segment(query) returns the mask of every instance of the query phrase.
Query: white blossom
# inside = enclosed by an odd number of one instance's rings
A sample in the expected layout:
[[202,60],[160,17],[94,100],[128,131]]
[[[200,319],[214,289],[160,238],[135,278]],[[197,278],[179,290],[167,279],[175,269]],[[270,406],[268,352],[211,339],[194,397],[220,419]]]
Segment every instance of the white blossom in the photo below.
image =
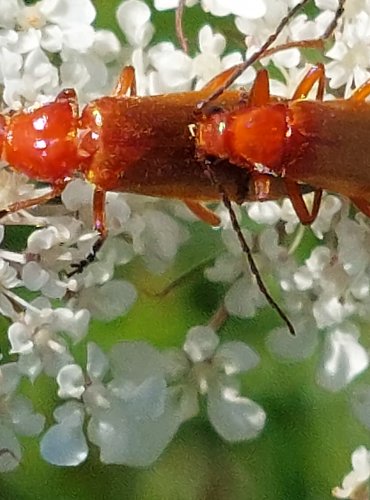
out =
[[337,328],[328,335],[319,371],[317,376],[319,384],[332,391],[337,391],[343,388],[368,367],[369,363],[369,358],[367,352],[358,341],[358,332],[356,328],[350,325],[341,328]]
[[[100,448],[101,460],[106,463],[124,463],[130,465],[148,465],[156,459],[170,440],[181,422],[181,415],[177,413],[166,384],[160,353],[144,342],[127,342],[116,345],[112,350],[109,364],[108,359],[95,344],[89,344],[86,381],[80,365],[66,365],[58,372],[59,395],[63,398],[81,399],[82,403],[68,402],[56,410],[55,417],[58,422],[46,432],[41,444],[41,452],[46,460],[59,465],[77,465],[86,459],[88,451],[86,438],[82,428],[85,417],[89,418],[87,437]],[[111,375],[109,383],[104,384],[103,379],[107,376],[109,367]]]
[[40,414],[34,413],[31,402],[23,396],[17,394],[16,390],[20,380],[20,374],[15,363],[7,363],[0,366],[0,415],[0,471],[5,472],[13,470],[19,465],[22,453],[20,444],[16,435],[31,436],[39,435],[44,425],[45,418]]
[[[258,355],[248,346],[242,342],[232,341],[219,345],[219,338],[210,327],[198,326],[189,330],[183,348],[189,362],[187,370],[183,362],[184,371],[177,374],[176,384],[174,386],[181,393],[180,402],[181,411],[190,416],[197,411],[196,393],[207,396],[207,408],[208,418],[217,432],[225,439],[229,441],[239,441],[254,438],[260,433],[264,426],[266,416],[264,411],[258,404],[247,398],[240,395],[235,375],[248,371],[256,366],[259,361]],[[170,351],[168,359],[173,360],[176,353]]]

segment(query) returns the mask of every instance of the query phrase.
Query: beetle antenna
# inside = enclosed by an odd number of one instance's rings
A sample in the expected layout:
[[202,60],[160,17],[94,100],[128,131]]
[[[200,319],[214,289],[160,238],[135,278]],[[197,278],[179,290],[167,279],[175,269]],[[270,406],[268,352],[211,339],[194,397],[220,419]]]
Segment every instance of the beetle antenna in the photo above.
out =
[[242,251],[246,255],[249,267],[256,280],[257,285],[262,294],[263,294],[270,305],[277,313],[286,325],[290,333],[295,336],[296,334],[294,326],[286,314],[272,296],[266,286],[263,280],[257,265],[254,259],[252,251],[243,234],[230,200],[223,186],[217,180],[211,168],[211,163],[206,160],[205,165],[205,171],[213,184],[214,183],[218,188],[224,205],[228,211],[233,229],[237,235]]
[[[292,8],[286,16],[281,20],[274,33],[269,36],[262,46],[243,63],[235,67],[235,69],[219,88],[218,88],[205,99],[199,102],[197,106],[197,110],[202,110],[206,104],[220,96],[225,90],[231,86],[234,82],[247,68],[251,66],[261,58],[275,41],[281,32],[292,18],[296,15],[297,12],[307,4],[311,0],[303,0]],[[338,22],[344,11],[344,7],[346,0],[339,0],[339,3],[333,19],[321,38],[322,39],[329,38],[337,26]]]
[[176,34],[181,47],[183,51],[187,54],[189,53],[188,41],[184,33],[183,26],[183,18],[185,6],[185,0],[179,0],[179,3],[177,8],[176,9],[175,20],[176,30]]

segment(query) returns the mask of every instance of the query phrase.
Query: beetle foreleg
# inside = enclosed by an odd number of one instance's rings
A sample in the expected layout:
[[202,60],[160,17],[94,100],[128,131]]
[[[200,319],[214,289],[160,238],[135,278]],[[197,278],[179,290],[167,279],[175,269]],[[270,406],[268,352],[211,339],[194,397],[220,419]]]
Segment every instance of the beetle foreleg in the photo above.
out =
[[73,263],[71,266],[74,270],[67,274],[68,277],[81,273],[87,266],[95,260],[98,252],[101,248],[107,237],[105,204],[106,192],[100,189],[95,188],[93,200],[94,229],[98,232],[99,236],[97,240],[94,244],[90,253],[86,258],[81,261],[77,263]]
[[299,99],[305,99],[312,88],[318,81],[318,86],[317,90],[316,99],[323,100],[323,98],[325,87],[325,70],[324,65],[320,63],[309,70],[300,83],[296,89],[292,97],[292,101]]
[[127,66],[123,68],[120,74],[117,82],[112,94],[113,97],[119,97],[117,98],[128,96],[136,96],[137,94],[136,83],[135,70],[133,66]]
[[4,217],[9,214],[13,213],[38,205],[43,204],[55,198],[60,195],[66,186],[67,182],[61,182],[54,185],[50,191],[41,196],[29,199],[24,200],[20,200],[8,206],[6,209],[0,210],[0,219]]

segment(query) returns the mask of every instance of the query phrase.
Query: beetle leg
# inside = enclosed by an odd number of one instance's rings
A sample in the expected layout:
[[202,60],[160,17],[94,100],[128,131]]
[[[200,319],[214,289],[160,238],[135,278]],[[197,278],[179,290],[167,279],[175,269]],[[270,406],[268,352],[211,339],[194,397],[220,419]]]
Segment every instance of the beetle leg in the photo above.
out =
[[94,224],[94,228],[99,234],[101,238],[105,239],[107,234],[106,223],[106,211],[105,207],[106,193],[103,189],[95,188],[93,198],[93,206]]
[[286,186],[287,193],[292,203],[294,209],[300,221],[304,225],[308,225],[312,223],[317,217],[320,206],[322,194],[322,190],[320,189],[314,191],[314,199],[311,214],[308,210],[300,190],[300,186],[297,182],[284,178],[284,182]]
[[98,252],[101,248],[107,236],[106,221],[106,215],[105,204],[106,192],[98,188],[95,188],[93,199],[93,207],[94,225],[94,229],[98,232],[99,236],[94,244],[90,253],[86,258],[79,262],[71,264],[73,271],[67,274],[67,277],[70,277],[76,274],[81,273],[84,269],[86,267],[95,260]]
[[249,106],[261,106],[265,105],[270,102],[270,97],[269,80],[268,73],[266,69],[262,69],[257,72],[256,77],[250,91],[248,101]]
[[117,82],[112,94],[113,97],[119,97],[117,98],[128,96],[136,96],[137,92],[136,87],[136,83],[135,70],[133,66],[127,66],[123,68],[120,74]]
[[59,102],[68,102],[71,107],[73,111],[73,115],[75,118],[79,116],[79,111],[77,95],[75,90],[70,88],[69,89],[65,89],[60,92],[56,97],[54,102],[58,103]]
[[312,88],[317,81],[318,85],[316,99],[321,100],[323,99],[323,97],[325,86],[325,70],[324,65],[320,63],[316,66],[312,67],[307,73],[297,87],[292,97],[292,100],[305,99]]
[[94,260],[98,251],[100,250],[107,236],[106,221],[106,209],[105,205],[106,197],[106,192],[96,187],[94,191],[93,203],[94,229],[98,232],[99,236],[97,240],[93,246],[91,254],[87,257],[87,261],[86,265]]
[[216,226],[220,225],[221,220],[220,220],[219,216],[209,209],[200,203],[190,200],[184,200],[184,202],[191,212],[195,215],[201,220],[209,225]]
[[[267,104],[270,100],[269,83],[267,70],[263,69],[257,72],[255,80],[248,96],[248,100],[250,105],[255,105],[255,106]],[[202,92],[212,93],[225,83],[240,65],[236,65],[222,72],[212,79],[202,88]]]
[[234,72],[236,68],[240,66],[239,64],[225,70],[217,75],[213,78],[206,84],[203,86],[201,90],[206,92],[210,94],[214,92],[215,91],[227,81]]
[[0,219],[6,215],[38,205],[43,204],[55,198],[60,195],[66,186],[67,182],[59,182],[52,187],[52,189],[43,195],[30,199],[20,200],[8,206],[6,209],[0,210]]
[[370,80],[367,80],[367,81],[354,91],[349,100],[360,101],[365,100],[370,94]]

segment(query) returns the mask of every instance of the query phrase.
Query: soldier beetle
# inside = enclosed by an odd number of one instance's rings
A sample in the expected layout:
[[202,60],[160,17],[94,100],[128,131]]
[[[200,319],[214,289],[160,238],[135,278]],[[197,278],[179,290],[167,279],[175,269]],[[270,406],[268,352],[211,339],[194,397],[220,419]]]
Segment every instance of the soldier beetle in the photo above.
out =
[[[231,110],[224,110],[217,106],[207,109],[207,105],[222,94],[261,53],[266,55],[268,41],[247,61],[216,77],[212,83],[214,90],[210,96],[199,104],[198,122],[194,132],[198,156],[213,166],[220,160],[228,160],[233,164],[247,170],[251,176],[250,183],[256,177],[263,196],[268,196],[269,183],[272,177],[281,179],[296,212],[302,224],[310,224],[316,219],[320,205],[322,190],[326,189],[347,196],[365,215],[370,216],[369,189],[363,182],[368,163],[366,124],[370,116],[370,105],[364,101],[370,93],[370,81],[366,82],[347,99],[338,99],[334,101],[323,101],[325,85],[325,69],[322,63],[311,68],[297,87],[291,99],[279,103],[270,95],[268,74],[265,68],[259,71],[248,96]],[[311,214],[307,209],[300,190],[300,183],[307,183],[315,188],[315,196]],[[322,38],[330,36],[344,10],[345,0],[339,0],[337,12]],[[310,101],[305,99],[317,83],[316,101]],[[334,158],[332,152],[334,144],[338,156]],[[276,40],[276,31],[269,39]],[[341,166],[338,172],[338,162]]]
[[[322,188],[347,196],[365,215],[370,216],[370,205],[368,201],[370,193],[369,185],[366,181],[369,153],[366,123],[370,123],[370,104],[364,100],[370,93],[370,81],[366,82],[351,95],[350,99],[337,99],[333,101],[323,101],[325,74],[324,66],[320,64],[310,69],[294,93],[291,100],[276,103],[271,100],[267,73],[264,69],[258,72],[247,104],[241,103],[231,111],[216,110],[199,122],[196,133],[197,150],[199,155],[221,159],[227,159],[232,163],[247,170],[252,176],[257,175],[261,184],[261,170],[268,180],[273,175],[283,180],[289,197],[301,222],[306,225],[312,223],[318,215]],[[315,199],[312,212],[308,211],[300,192],[299,183],[307,183],[315,188]],[[315,101],[305,100],[309,91],[318,82],[317,97]]]
[[[233,81],[247,68],[263,56],[295,45],[302,46],[302,42],[289,43],[273,49],[269,49],[287,23],[308,0],[304,0],[293,8],[259,50],[242,64],[222,72],[200,91],[147,97],[136,97],[135,73],[132,67],[126,67],[121,74],[113,95],[97,99],[89,104],[79,113],[76,92],[70,88],[62,91],[54,101],[37,109],[28,109],[0,118],[0,147],[2,159],[18,171],[36,180],[49,183],[51,187],[49,192],[37,198],[17,201],[0,212],[0,216],[46,202],[58,196],[71,179],[78,174],[94,185],[93,211],[94,215],[94,226],[100,236],[87,259],[74,266],[73,273],[81,271],[96,255],[107,235],[105,216],[105,194],[109,190],[131,192],[180,199],[203,221],[216,225],[220,222],[216,214],[204,207],[201,202],[223,199],[229,210],[234,227],[237,231],[260,289],[285,322],[293,334],[295,328],[272,298],[264,285],[233,213],[230,200],[240,203],[244,201],[272,199],[288,195],[296,207],[302,198],[301,188],[296,181],[318,185],[315,175],[305,178],[281,174],[278,169],[282,161],[271,164],[267,161],[265,170],[261,171],[238,151],[234,154],[211,146],[212,141],[222,139],[216,124],[224,123],[228,131],[231,124],[222,121],[224,117],[242,115],[249,109],[266,110],[267,121],[273,110],[290,109],[298,95],[304,94],[311,84],[312,77],[307,77],[291,101],[285,102],[269,97],[267,73],[260,71],[250,94],[246,99],[245,93],[227,90]],[[340,0],[340,6],[324,38],[331,34],[342,12],[344,0]],[[254,136],[246,137],[255,147],[261,139],[258,135],[265,132],[259,127]],[[321,188],[326,186],[320,184],[315,196],[314,213],[316,215],[320,199]],[[214,102],[219,111],[205,111],[210,101]],[[209,156],[216,157],[217,161],[212,163],[212,173],[209,168]],[[320,70],[320,89],[323,88],[324,72]],[[180,1],[178,14],[181,19],[184,2]],[[268,147],[273,150],[276,144],[269,138]],[[195,129],[195,141],[189,132],[189,127]],[[310,46],[310,40],[303,45]]]

